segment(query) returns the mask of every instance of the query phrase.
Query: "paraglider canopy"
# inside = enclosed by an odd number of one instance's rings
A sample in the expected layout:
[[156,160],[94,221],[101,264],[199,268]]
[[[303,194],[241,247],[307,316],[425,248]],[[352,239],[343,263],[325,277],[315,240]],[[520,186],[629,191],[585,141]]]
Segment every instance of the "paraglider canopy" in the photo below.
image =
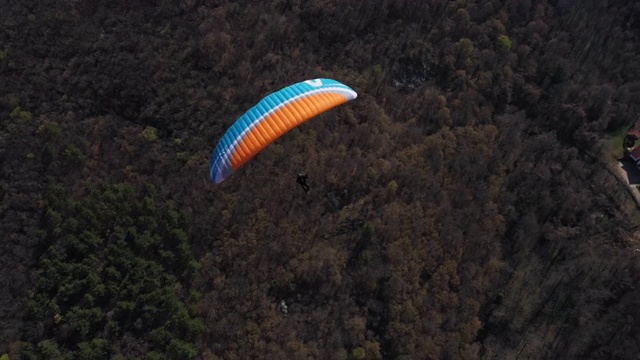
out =
[[323,78],[318,78],[293,84],[267,96],[236,120],[222,137],[215,149],[210,162],[210,177],[213,182],[220,183],[275,140],[290,130],[317,115],[357,97],[357,93],[349,87],[335,80]]

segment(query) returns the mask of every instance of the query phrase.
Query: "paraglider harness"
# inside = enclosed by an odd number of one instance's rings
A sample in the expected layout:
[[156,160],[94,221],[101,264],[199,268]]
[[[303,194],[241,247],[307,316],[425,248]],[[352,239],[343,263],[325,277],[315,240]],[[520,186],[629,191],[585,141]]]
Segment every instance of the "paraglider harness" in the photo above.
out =
[[306,193],[308,193],[310,188],[307,183],[307,175],[300,173],[297,178],[297,183],[299,183]]

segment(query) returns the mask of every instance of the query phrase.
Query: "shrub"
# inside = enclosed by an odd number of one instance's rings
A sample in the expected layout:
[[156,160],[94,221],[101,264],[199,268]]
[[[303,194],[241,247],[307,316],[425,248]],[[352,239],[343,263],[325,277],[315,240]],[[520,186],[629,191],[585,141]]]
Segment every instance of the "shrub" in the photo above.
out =
[[508,36],[504,35],[500,35],[498,38],[498,43],[500,46],[501,47],[506,50],[510,50],[512,46],[512,42]]
[[33,115],[28,111],[26,111],[22,110],[20,106],[16,106],[12,111],[10,114],[10,118],[14,119],[18,118],[24,122],[29,121],[33,119]]
[[366,355],[365,350],[361,347],[357,347],[353,349],[352,354],[355,359],[364,359]]
[[143,137],[148,141],[151,142],[157,141],[158,137],[157,129],[153,127],[147,126],[142,132]]
[[398,184],[395,180],[391,180],[388,184],[387,186],[387,190],[393,195],[395,195],[398,189]]

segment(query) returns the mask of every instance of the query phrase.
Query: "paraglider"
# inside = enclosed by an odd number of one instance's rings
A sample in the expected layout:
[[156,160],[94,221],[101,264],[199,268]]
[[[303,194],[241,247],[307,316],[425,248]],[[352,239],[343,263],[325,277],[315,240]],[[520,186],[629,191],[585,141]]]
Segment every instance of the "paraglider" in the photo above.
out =
[[307,180],[308,176],[305,174],[300,173],[297,178],[297,183],[299,183],[305,192],[306,193],[308,193],[310,189],[309,185],[307,184]]
[[216,147],[210,162],[210,177],[213,182],[220,183],[275,140],[292,129],[317,115],[356,98],[357,94],[353,89],[335,80],[323,78],[318,78],[297,83],[284,88],[265,97],[233,123],[223,136]]

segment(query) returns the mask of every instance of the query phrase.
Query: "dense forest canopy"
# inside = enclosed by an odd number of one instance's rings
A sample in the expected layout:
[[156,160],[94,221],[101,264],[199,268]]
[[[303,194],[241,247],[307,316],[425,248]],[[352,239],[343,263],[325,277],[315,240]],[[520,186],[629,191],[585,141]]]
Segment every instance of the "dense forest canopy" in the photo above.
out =
[[[0,359],[478,359],[553,358],[564,359],[630,359],[639,353],[639,207],[610,169],[608,137],[634,127],[640,110],[640,3],[618,0],[439,0],[419,1],[287,0],[265,1],[142,0],[112,1],[0,0],[0,285]],[[280,138],[222,184],[212,185],[207,170],[214,145],[234,120],[265,95],[292,83],[318,77],[335,78],[358,91],[358,99],[309,121]],[[294,181],[300,171],[307,172],[311,191],[306,195]]]

